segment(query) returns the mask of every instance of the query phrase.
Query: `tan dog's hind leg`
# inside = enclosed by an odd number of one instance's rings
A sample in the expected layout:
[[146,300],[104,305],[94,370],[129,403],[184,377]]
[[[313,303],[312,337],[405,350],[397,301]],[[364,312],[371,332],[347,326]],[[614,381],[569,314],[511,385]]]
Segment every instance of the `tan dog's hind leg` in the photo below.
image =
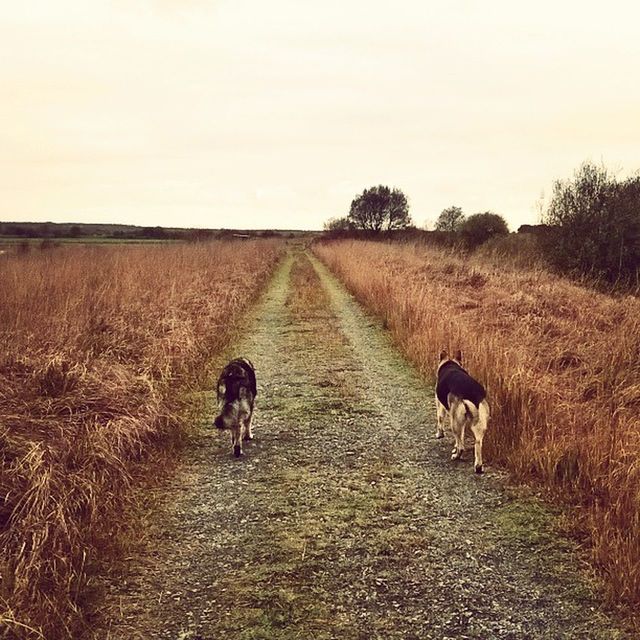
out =
[[475,422],[470,426],[475,438],[474,453],[474,464],[476,473],[482,473],[483,469],[482,450],[482,444],[485,430],[479,422]]
[[476,473],[483,473],[482,445],[484,436],[487,429],[487,425],[489,417],[489,409],[486,400],[480,403],[477,417],[472,423],[471,428],[475,438],[474,457],[474,467]]
[[450,394],[448,398],[451,429],[454,437],[454,447],[452,451],[451,459],[456,460],[460,458],[464,451],[464,441],[466,420],[464,407],[460,399]]
[[436,396],[435,403],[436,401],[437,417],[437,424],[435,436],[437,439],[444,437],[444,425],[447,412],[446,408],[441,403]]

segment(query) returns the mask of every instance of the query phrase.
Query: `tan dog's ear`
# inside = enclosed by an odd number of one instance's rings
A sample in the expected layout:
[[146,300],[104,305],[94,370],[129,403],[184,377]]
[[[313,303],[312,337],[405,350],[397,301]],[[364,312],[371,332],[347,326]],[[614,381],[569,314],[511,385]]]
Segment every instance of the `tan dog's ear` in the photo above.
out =
[[441,361],[445,360],[448,356],[448,354],[446,350],[442,350],[440,354],[439,359]]
[[460,363],[462,363],[462,352],[461,350],[457,350],[455,356],[455,360],[456,360]]

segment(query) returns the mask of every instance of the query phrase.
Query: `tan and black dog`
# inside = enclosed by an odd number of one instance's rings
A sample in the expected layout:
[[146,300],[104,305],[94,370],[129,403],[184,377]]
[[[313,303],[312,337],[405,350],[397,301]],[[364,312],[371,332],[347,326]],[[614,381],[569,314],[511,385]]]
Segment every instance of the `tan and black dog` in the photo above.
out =
[[230,429],[234,456],[239,458],[242,453],[242,442],[253,439],[252,422],[255,398],[257,394],[256,376],[253,364],[246,358],[238,358],[229,362],[221,372],[217,385],[217,397],[221,407],[220,413],[215,419],[214,424],[218,429]]
[[484,387],[472,377],[468,373],[462,366],[462,351],[457,351],[454,357],[450,358],[446,351],[441,351],[437,373],[436,397],[437,417],[437,425],[436,438],[444,437],[444,425],[445,415],[449,415],[451,428],[454,440],[454,446],[451,457],[453,461],[460,458],[464,450],[465,427],[469,426],[475,437],[475,459],[474,463],[476,473],[482,473],[483,469],[482,450],[482,444],[490,414]]

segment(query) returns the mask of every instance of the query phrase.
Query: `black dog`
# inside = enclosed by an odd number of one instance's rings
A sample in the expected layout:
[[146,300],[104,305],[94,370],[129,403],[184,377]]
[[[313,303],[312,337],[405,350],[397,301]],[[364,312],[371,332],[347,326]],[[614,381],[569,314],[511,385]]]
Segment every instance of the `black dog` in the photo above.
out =
[[217,385],[217,398],[222,407],[219,415],[215,418],[214,425],[220,429],[230,428],[234,456],[239,457],[242,453],[242,440],[253,440],[252,422],[255,398],[257,394],[257,388],[255,370],[253,364],[246,358],[239,358],[231,361],[225,366],[219,377]]
[[482,452],[482,443],[489,417],[489,408],[486,398],[486,391],[482,385],[468,374],[462,366],[462,354],[459,350],[453,358],[449,358],[447,352],[443,351],[440,356],[437,374],[436,399],[437,413],[437,425],[436,437],[440,438],[444,436],[443,425],[445,415],[449,414],[451,427],[454,439],[454,446],[451,458],[455,460],[460,458],[464,450],[464,444],[465,426],[469,425],[475,437],[475,473],[482,473],[483,469]]

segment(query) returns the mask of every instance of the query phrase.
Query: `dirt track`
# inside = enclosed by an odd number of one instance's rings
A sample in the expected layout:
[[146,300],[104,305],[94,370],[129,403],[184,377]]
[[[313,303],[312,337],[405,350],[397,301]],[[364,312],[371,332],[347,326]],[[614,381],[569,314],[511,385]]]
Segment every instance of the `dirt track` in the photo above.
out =
[[255,425],[256,438],[240,461],[233,459],[227,437],[209,428],[213,415],[207,415],[176,476],[149,514],[148,552],[129,561],[124,578],[109,585],[106,604],[107,620],[94,637],[125,639],[363,639],[624,638],[601,613],[585,579],[576,572],[577,556],[553,531],[553,519],[536,500],[513,497],[489,462],[486,475],[475,476],[469,458],[458,464],[449,461],[449,442],[434,439],[432,394],[390,344],[383,330],[316,261],[299,254],[287,258],[249,322],[243,339],[229,355],[247,355],[257,367],[259,387]]

